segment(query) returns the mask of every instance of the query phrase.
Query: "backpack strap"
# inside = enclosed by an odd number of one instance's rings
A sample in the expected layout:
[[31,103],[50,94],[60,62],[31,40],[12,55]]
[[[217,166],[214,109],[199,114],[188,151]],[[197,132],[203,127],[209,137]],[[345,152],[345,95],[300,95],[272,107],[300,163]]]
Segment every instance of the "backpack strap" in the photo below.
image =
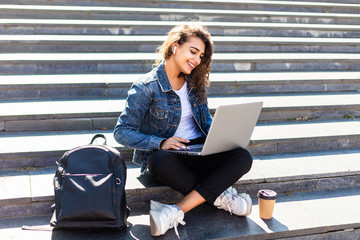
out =
[[104,140],[104,141],[103,145],[107,145],[107,140],[104,134],[97,134],[91,139],[90,144],[94,144],[92,143],[96,140],[95,139],[99,138],[103,138]]

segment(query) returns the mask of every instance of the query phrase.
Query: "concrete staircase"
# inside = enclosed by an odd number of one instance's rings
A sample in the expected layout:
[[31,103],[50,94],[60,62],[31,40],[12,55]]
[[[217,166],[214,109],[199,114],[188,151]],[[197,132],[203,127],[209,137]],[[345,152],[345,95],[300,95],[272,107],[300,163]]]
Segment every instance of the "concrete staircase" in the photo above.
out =
[[[208,90],[210,108],[213,114],[218,105],[262,100],[264,107],[249,146],[255,160],[252,170],[234,185],[240,191],[246,191],[253,197],[254,205],[253,213],[247,218],[238,218],[206,205],[197,208],[186,216],[187,225],[179,228],[180,235],[187,239],[229,238],[244,239],[360,239],[360,214],[358,204],[360,197],[360,26],[360,4],[355,0],[337,1],[247,1],[157,0],[153,1],[93,0],[74,1],[60,0],[2,0],[0,6],[0,228],[0,239],[21,239],[28,233],[18,229],[22,225],[47,225],[53,198],[52,179],[57,161],[65,151],[88,142],[94,133],[105,133],[110,144],[121,150],[128,164],[127,197],[132,211],[129,230],[116,234],[101,233],[91,234],[76,233],[74,239],[93,239],[117,237],[123,239],[149,239],[148,206],[150,199],[172,202],[180,198],[180,194],[156,182],[149,174],[139,177],[139,167],[131,163],[132,150],[116,143],[112,137],[112,130],[124,105],[126,94],[132,82],[140,75],[150,70],[156,56],[154,52],[172,26],[190,20],[201,20],[213,35],[215,49],[211,79],[211,86]],[[273,220],[263,221],[258,216],[256,192],[263,188],[272,188],[280,194]],[[67,233],[45,232],[35,236],[45,239],[56,238],[71,239]],[[162,238],[171,240],[175,235],[170,231]],[[207,229],[210,223],[214,229]]]

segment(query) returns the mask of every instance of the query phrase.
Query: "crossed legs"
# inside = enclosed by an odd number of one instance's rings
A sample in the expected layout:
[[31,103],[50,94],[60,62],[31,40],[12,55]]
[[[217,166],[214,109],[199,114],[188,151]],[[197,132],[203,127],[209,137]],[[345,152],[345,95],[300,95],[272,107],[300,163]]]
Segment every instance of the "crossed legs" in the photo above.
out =
[[216,198],[225,190],[239,179],[250,170],[252,163],[252,158],[248,151],[242,148],[207,156],[195,156],[181,155],[163,151],[156,151],[151,154],[148,161],[148,167],[153,176],[162,183],[180,192],[185,196],[181,201],[176,204],[184,213],[205,202],[206,201],[213,205]]

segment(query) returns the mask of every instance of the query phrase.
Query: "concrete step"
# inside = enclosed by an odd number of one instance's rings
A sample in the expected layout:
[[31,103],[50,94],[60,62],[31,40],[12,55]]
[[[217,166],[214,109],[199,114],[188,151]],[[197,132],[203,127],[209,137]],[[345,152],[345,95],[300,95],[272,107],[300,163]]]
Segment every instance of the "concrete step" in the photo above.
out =
[[[113,99],[80,99],[54,100],[48,99],[28,101],[30,100],[24,100],[4,101],[0,102],[0,130],[4,132],[51,131],[90,130],[113,129],[121,112],[125,105],[125,99]],[[214,113],[219,105],[249,102],[264,101],[263,109],[258,122],[302,120],[308,120],[356,118],[360,117],[360,93],[337,93],[335,94],[321,94],[261,95],[233,96],[209,97],[208,101],[211,113]]]
[[[156,48],[165,40],[166,36],[152,36],[154,35],[143,36],[119,35],[121,36],[99,35],[5,35],[0,35],[0,52],[5,53],[34,53],[47,52],[68,53],[91,52],[99,53],[104,52],[155,52]],[[214,43],[214,51],[217,52],[302,52],[328,53],[360,53],[360,38],[315,38],[293,37],[259,37],[229,36],[214,36],[212,39]]]
[[[0,54],[0,71],[4,74],[24,74],[85,73],[134,73],[150,71],[155,59],[159,57],[156,53],[18,53],[12,54]],[[213,55],[212,72],[232,72],[236,71],[241,72],[266,71],[312,71],[316,70],[327,71],[343,71],[341,70],[355,71],[360,69],[360,54],[346,53],[264,53],[216,53]]]
[[340,13],[295,12],[281,11],[266,11],[244,10],[201,9],[177,8],[167,8],[161,7],[157,8],[143,7],[110,7],[88,6],[67,6],[45,5],[10,5],[0,4],[0,12],[3,18],[40,18],[55,19],[83,19],[126,20],[159,21],[163,20],[168,21],[186,21],[190,19],[202,21],[226,21],[230,22],[234,21],[257,22],[270,22],[293,23],[313,23],[336,24],[357,24],[360,20],[360,15],[356,14]]
[[[339,3],[339,0],[295,0],[298,2],[319,2],[334,3]],[[340,2],[343,3],[350,3],[354,4],[359,2],[356,0],[344,0]]]
[[[281,194],[299,192],[303,192],[360,187],[360,170],[358,162],[360,159],[360,149],[348,150],[316,152],[312,152],[292,154],[284,154],[268,156],[254,156],[254,163],[250,172],[233,185],[240,192],[246,192],[255,197],[258,190],[270,188]],[[0,171],[0,186],[2,194],[0,200],[0,218],[19,217],[38,215],[50,213],[50,207],[54,200],[52,181],[55,171],[55,167],[37,169],[31,168],[16,170],[4,170]],[[139,176],[139,168],[132,163],[128,163],[126,188],[127,200],[131,206],[142,205],[147,205],[150,199],[157,199],[161,201],[173,202],[178,200],[182,195],[168,187],[163,185],[154,179],[148,171],[144,176]]]
[[[119,20],[82,20],[60,19],[0,19],[0,34],[72,34],[79,35],[79,34],[90,35],[166,35],[171,28],[175,25],[189,23],[185,21],[141,21]],[[310,24],[288,23],[227,22],[211,22],[201,22],[201,24],[207,27],[213,36],[221,36],[225,35],[238,36],[262,36],[295,37],[360,37],[360,25],[330,24]]]
[[[360,13],[360,7],[357,1],[353,0],[347,0],[340,3],[339,1],[335,2],[323,2],[317,1],[313,2],[291,1],[262,1],[242,0],[238,1],[230,0],[221,1],[213,0],[208,1],[206,0],[155,0],[150,2],[145,0],[134,0],[130,1],[120,0],[109,0],[105,1],[99,0],[84,0],[80,2],[71,2],[71,5],[78,6],[101,6],[124,7],[161,7],[174,8],[197,9],[209,9],[252,10],[286,11],[322,12],[345,13]],[[50,3],[45,0],[31,0],[27,1],[19,0],[3,0],[1,4],[15,4],[38,5],[69,5],[69,0],[52,0]],[[352,1],[350,5],[348,1]]]
[[[178,229],[181,239],[195,240],[200,239],[277,239],[291,240],[298,239],[306,240],[315,239],[357,239],[360,233],[359,226],[359,209],[354,207],[360,199],[360,188],[348,188],[323,191],[305,192],[279,195],[275,207],[272,220],[262,220],[258,214],[259,210],[257,198],[253,197],[253,212],[247,217],[237,217],[222,210],[218,210],[209,205],[204,204],[192,210],[185,215],[186,226],[179,225]],[[4,239],[12,239],[17,240],[29,238],[41,240],[50,239],[71,239],[86,240],[109,239],[153,239],[150,235],[149,204],[142,206],[134,206],[128,219],[129,225],[125,231],[104,231],[94,230],[72,231],[61,230],[51,231],[49,224],[51,215],[5,219],[0,220],[1,227],[0,236]],[[177,239],[175,232],[172,228],[160,239]],[[43,229],[43,231],[25,231],[21,229],[23,225]]]
[[[360,92],[360,72],[319,72],[256,72],[210,73],[211,86],[208,90],[208,96],[261,94],[288,93],[333,92]],[[67,74],[41,75],[37,74],[31,75],[0,75],[0,99],[6,100],[13,99],[38,99],[51,98],[55,99],[72,98],[82,99],[85,98],[125,98],[132,83],[144,74],[142,73],[135,73],[133,74]]]
[[[359,188],[350,189],[322,191],[305,193],[295,193],[290,196],[280,194],[274,211],[274,217],[270,220],[263,220],[259,218],[258,213],[259,209],[257,199],[253,197],[253,213],[247,217],[238,217],[221,210],[217,210],[212,206],[204,204],[187,213],[185,217],[186,226],[179,225],[178,229],[181,239],[256,239],[260,240],[267,239],[280,239],[289,240],[300,239],[304,240],[317,239],[357,239],[360,233],[358,211],[352,207],[359,201]],[[17,240],[29,238],[42,240],[49,239],[72,239],[85,240],[108,239],[154,239],[150,236],[149,205],[134,207],[128,220],[129,226],[125,231],[106,231],[92,230],[74,231],[58,230],[54,231],[49,227],[50,215],[9,219],[0,220],[0,224],[4,227],[0,231],[0,236],[4,239],[12,239]],[[160,239],[176,239],[175,231],[171,229]],[[44,229],[43,231],[25,231],[20,229],[24,225]],[[212,227],[208,227],[210,222]]]
[[[75,97],[79,98],[94,97],[126,97],[128,90],[133,82],[143,74],[86,74],[64,75],[60,74],[58,75],[0,75],[0,82],[1,90],[0,99],[29,99],[52,98],[68,98]],[[208,90],[208,95],[225,95],[261,93],[277,93],[300,92],[322,92],[359,91],[360,88],[358,80],[360,72],[292,72],[260,73],[253,72],[251,73],[212,73],[210,78],[211,80],[211,86]]]
[[[360,122],[356,120],[344,120],[333,121],[293,122],[274,123],[258,124],[255,128],[248,148],[251,153],[255,155],[264,154],[275,154],[289,152],[317,151],[335,149],[349,149],[360,148]],[[132,157],[132,149],[122,146],[115,142],[112,135],[113,129],[108,130],[66,131],[57,132],[51,131],[17,132],[1,133],[0,138],[0,145],[3,146],[0,150],[0,169],[7,169],[23,167],[37,167],[54,166],[56,161],[60,158],[65,151],[80,145],[88,144],[93,135],[97,133],[102,133],[106,135],[108,139],[108,144],[121,150],[126,161],[130,161]]]

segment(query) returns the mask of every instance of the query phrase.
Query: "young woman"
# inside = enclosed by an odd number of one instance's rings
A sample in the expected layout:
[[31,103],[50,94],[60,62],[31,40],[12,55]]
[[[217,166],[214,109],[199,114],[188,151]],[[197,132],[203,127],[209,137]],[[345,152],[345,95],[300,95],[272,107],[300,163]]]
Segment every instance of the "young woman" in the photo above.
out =
[[206,156],[187,156],[161,150],[188,148],[191,144],[203,143],[212,122],[212,118],[209,112],[205,88],[209,83],[209,76],[213,46],[210,35],[204,27],[196,24],[176,26],[170,31],[166,40],[158,49],[158,53],[163,57],[157,63],[157,67],[134,83],[129,91],[125,108],[120,116],[114,132],[115,139],[121,144],[136,148],[133,161],[142,165],[142,171],[148,169],[155,178],[164,184],[182,193],[184,197],[181,201],[173,205],[169,205],[154,201],[150,202],[150,220],[151,236],[157,236],[162,235],[169,229],[174,227],[178,236],[177,227],[179,223],[184,225],[184,213],[205,202],[240,216],[246,216],[251,213],[252,203],[248,193],[237,194],[236,190],[231,187],[235,182],[250,170],[252,163],[252,158],[247,150],[240,148],[225,152]]

